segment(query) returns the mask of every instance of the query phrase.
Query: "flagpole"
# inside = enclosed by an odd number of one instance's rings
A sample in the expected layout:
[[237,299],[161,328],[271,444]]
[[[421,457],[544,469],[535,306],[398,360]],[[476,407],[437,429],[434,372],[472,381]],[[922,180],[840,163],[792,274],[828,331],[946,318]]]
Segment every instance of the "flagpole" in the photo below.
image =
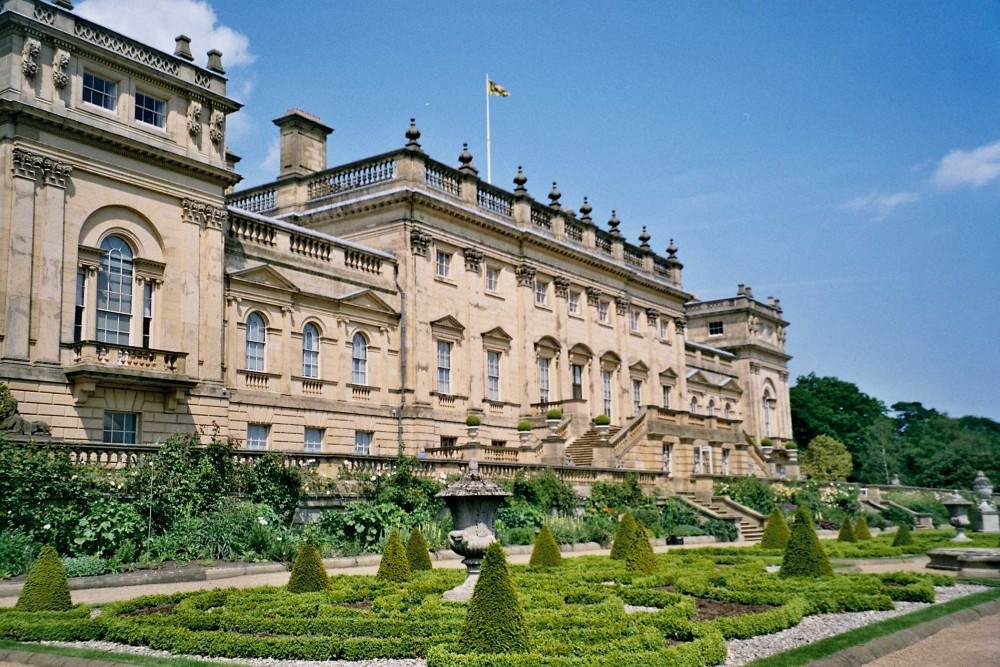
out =
[[492,185],[491,168],[491,148],[490,125],[490,105],[489,76],[487,72],[485,89],[486,95],[486,151],[487,173],[487,182]]

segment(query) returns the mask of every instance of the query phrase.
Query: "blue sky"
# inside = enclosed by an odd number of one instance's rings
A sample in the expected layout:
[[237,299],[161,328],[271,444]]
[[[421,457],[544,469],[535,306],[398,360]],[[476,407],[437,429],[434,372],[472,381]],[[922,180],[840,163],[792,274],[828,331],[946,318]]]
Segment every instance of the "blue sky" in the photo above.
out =
[[542,202],[555,179],[567,205],[576,208],[587,195],[602,224],[616,208],[625,235],[633,241],[646,224],[660,253],[673,237],[685,266],[684,287],[705,299],[734,295],[738,282],[753,286],[755,297],[778,296],[791,323],[788,342],[793,377],[810,372],[847,379],[888,404],[911,399],[957,416],[971,414],[1000,419],[1000,358],[994,342],[1000,322],[1000,106],[1000,4],[993,2],[509,2],[505,3],[197,0],[82,0],[76,11],[172,52],[174,35],[188,33],[201,63],[210,48],[223,50],[232,95],[247,105],[229,124],[229,148],[241,156],[245,187],[272,180],[277,172],[277,130],[270,122],[291,107],[306,109],[336,129],[329,142],[330,166],[403,146],[408,119],[415,115],[427,153],[454,165],[465,141],[485,177],[484,77],[487,72],[512,94],[492,101],[493,181],[507,189],[519,163],[524,166],[530,193]]

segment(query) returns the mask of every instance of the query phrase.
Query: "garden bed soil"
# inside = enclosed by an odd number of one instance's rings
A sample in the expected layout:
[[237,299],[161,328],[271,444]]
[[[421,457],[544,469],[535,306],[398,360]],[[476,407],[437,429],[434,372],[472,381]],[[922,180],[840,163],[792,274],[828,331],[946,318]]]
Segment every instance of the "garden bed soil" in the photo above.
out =
[[707,599],[694,598],[697,609],[696,617],[692,620],[701,621],[710,621],[722,617],[758,613],[772,610],[778,608],[770,605],[752,605],[730,602],[725,602]]

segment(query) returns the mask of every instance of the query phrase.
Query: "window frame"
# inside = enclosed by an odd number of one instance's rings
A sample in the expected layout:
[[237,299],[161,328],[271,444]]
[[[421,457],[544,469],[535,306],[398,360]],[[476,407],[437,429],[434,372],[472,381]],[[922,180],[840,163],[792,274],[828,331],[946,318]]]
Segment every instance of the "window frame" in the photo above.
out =
[[321,374],[320,363],[320,334],[318,326],[311,322],[307,322],[302,329],[302,356],[301,373],[303,378],[312,379],[319,379]]
[[[261,373],[266,372],[267,362],[266,348],[267,344],[267,323],[263,316],[257,311],[253,311],[246,317],[245,328],[245,343],[244,368],[248,371]],[[255,335],[259,330],[259,341]]]
[[435,277],[440,279],[451,280],[451,265],[453,257],[453,254],[437,248],[435,256]]
[[711,321],[707,323],[708,331],[708,335],[711,337],[715,337],[724,335],[724,321]]
[[580,315],[580,308],[581,294],[579,291],[569,290],[567,298],[567,302],[568,314],[576,316]]
[[[168,111],[168,105],[167,100],[158,97],[154,95],[137,89],[134,96],[134,110],[133,117],[136,122],[147,126],[154,127],[161,130],[166,130],[166,126]],[[153,103],[153,109],[144,105],[140,107],[140,97]],[[139,116],[145,114],[151,115],[153,122]],[[158,118],[159,122],[155,122]]]
[[640,330],[640,315],[638,310],[634,309],[629,309],[629,331],[632,333],[638,333]]
[[355,430],[354,447],[354,455],[371,456],[371,446],[374,439],[374,431]]
[[[120,98],[119,90],[120,82],[97,73],[85,67],[82,79],[81,102],[92,107],[102,109],[116,114]],[[102,100],[111,100],[111,107],[102,102],[94,102],[98,97]],[[92,84],[98,81],[108,85],[98,87]],[[92,79],[88,86],[88,77]]]
[[598,303],[598,321],[604,324],[608,324],[610,320],[610,301],[600,300]]
[[[101,241],[100,247],[104,252],[101,256],[99,270],[97,276],[97,290],[95,328],[95,338],[98,342],[127,346],[131,345],[134,314],[134,299],[135,267],[136,251],[127,239],[117,234],[110,234]],[[118,304],[117,311],[112,308],[113,302]],[[127,249],[129,257],[124,257],[123,251]],[[111,322],[115,322],[115,328],[111,328]],[[120,245],[113,247],[115,242]]]
[[[140,413],[106,410],[103,416],[104,422],[101,441],[105,444],[121,444],[132,445],[139,444],[140,428]],[[114,422],[116,418],[124,418],[118,423]]]
[[503,270],[499,267],[487,265],[485,271],[485,275],[486,291],[495,294],[500,294],[501,271]]
[[245,449],[253,451],[267,451],[269,447],[270,425],[256,422],[249,422],[247,426],[245,444]]
[[501,366],[502,352],[495,350],[487,350],[487,396],[488,400],[497,402],[502,400],[501,383]]
[[324,437],[324,429],[313,427],[305,427],[303,433],[303,450],[308,453],[321,453]]
[[437,387],[438,394],[445,395],[452,395],[452,357],[454,345],[451,341],[437,340],[436,349]]
[[536,306],[548,308],[549,307],[548,298],[548,294],[549,282],[541,279],[536,279],[534,283],[534,302]]

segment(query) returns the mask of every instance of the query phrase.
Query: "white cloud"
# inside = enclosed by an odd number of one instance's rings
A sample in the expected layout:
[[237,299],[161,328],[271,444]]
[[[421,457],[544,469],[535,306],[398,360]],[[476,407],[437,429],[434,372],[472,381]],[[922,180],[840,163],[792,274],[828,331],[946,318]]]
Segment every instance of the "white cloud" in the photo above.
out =
[[939,187],[947,189],[968,186],[978,188],[990,182],[1000,178],[1000,141],[968,150],[956,149],[944,156],[938,165],[933,176],[933,180]]
[[223,66],[227,68],[253,63],[255,57],[250,51],[248,38],[243,34],[219,23],[215,11],[206,0],[82,0],[74,10],[77,14],[168,53],[173,53],[177,36],[182,34],[192,38],[191,48],[197,63],[203,66],[207,60],[206,53],[215,48],[223,53]]
[[840,207],[844,209],[860,211],[870,214],[875,222],[882,222],[898,207],[918,201],[921,195],[917,192],[910,192],[901,192],[890,194],[882,194],[875,192],[850,200]]

